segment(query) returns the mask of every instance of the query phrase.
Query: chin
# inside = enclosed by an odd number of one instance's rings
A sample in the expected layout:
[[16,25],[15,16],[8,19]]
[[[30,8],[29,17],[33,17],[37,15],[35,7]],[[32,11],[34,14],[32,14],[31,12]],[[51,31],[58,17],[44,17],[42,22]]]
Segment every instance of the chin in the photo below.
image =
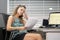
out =
[[24,15],[19,15],[19,17],[22,17]]

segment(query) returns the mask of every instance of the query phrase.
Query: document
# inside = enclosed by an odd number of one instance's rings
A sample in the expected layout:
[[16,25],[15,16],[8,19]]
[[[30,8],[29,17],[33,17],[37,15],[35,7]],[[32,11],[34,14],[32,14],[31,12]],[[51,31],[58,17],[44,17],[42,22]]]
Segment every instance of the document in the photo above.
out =
[[25,28],[26,26],[28,30],[33,28],[34,26],[38,21],[37,19],[33,18],[28,18],[27,23],[26,21]]

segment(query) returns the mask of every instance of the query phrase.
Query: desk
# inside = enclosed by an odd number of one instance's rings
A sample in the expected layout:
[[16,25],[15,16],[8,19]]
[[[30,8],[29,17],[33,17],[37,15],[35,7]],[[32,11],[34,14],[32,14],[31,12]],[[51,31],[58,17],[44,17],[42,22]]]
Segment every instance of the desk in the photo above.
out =
[[60,40],[60,29],[56,28],[38,28],[38,30],[45,32],[46,32],[46,40]]

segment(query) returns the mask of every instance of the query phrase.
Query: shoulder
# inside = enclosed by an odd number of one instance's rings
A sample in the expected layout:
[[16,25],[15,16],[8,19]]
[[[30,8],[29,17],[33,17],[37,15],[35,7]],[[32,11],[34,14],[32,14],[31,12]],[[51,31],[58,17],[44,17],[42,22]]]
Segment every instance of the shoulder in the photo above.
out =
[[9,20],[13,20],[14,19],[13,16],[9,16],[8,19]]
[[13,19],[13,16],[10,16],[7,18],[12,19]]
[[13,18],[13,16],[9,16],[8,18]]

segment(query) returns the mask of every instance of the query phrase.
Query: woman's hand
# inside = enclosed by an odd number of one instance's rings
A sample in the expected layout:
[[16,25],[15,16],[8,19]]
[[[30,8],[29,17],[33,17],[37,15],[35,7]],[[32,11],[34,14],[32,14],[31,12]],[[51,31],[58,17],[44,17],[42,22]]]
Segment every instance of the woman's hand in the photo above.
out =
[[28,17],[26,13],[23,14],[24,18],[28,19]]

